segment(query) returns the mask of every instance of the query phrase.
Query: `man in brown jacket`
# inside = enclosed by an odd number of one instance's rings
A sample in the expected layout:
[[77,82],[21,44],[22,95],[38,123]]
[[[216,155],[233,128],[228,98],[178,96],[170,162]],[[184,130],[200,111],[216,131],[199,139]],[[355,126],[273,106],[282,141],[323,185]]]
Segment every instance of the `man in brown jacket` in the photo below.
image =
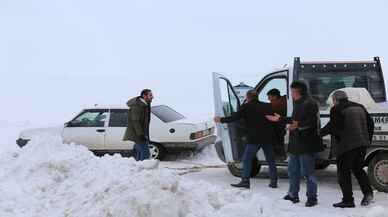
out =
[[128,124],[123,140],[129,140],[135,143],[134,147],[135,157],[136,161],[141,161],[150,158],[150,152],[148,147],[150,138],[149,135],[150,115],[151,109],[151,103],[153,99],[152,91],[148,89],[144,89],[140,96],[130,99],[127,103],[129,108],[128,119]]
[[[286,95],[282,96],[281,95],[279,90],[275,88],[273,89],[272,89],[267,92],[268,100],[270,101],[272,108],[273,112],[280,115],[281,116],[286,116],[287,114],[287,99]],[[274,123],[274,128],[276,136],[279,142],[274,145],[274,147],[275,157],[284,160],[287,158],[285,150],[285,141],[286,129],[286,125],[281,123]]]

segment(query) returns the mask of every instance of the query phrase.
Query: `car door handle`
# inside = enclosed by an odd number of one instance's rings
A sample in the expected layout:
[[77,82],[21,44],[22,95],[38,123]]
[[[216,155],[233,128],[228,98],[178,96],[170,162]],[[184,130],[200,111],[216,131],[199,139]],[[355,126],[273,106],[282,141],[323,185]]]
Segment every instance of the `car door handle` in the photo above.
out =
[[97,129],[96,131],[100,133],[106,132],[105,131],[105,129]]

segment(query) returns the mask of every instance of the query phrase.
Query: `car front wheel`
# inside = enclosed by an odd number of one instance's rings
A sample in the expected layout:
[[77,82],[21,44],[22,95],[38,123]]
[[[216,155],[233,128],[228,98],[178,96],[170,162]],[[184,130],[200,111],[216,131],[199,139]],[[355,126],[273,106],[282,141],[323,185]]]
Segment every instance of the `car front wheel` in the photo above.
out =
[[150,143],[152,144],[149,144],[150,156],[151,159],[155,159],[162,160],[165,156],[165,151],[164,147],[159,144],[154,143]]
[[379,153],[369,162],[368,169],[368,174],[371,184],[379,191],[388,193],[388,153]]
[[[233,163],[228,163],[227,168],[228,166],[228,170],[232,173],[231,174],[237,177],[242,177],[243,171],[243,163],[239,162],[240,163],[237,162]],[[252,161],[252,166],[251,177],[254,177],[260,172],[261,166],[258,161],[256,157],[255,160]]]

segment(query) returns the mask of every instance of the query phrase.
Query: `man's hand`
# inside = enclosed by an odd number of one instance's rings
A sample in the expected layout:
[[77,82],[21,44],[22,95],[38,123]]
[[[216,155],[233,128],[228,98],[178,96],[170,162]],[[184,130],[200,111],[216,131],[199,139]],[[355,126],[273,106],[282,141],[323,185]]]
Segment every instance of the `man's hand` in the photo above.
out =
[[292,131],[297,129],[298,127],[298,122],[297,121],[293,121],[292,124],[291,123],[288,127],[288,130]]
[[265,116],[269,121],[274,122],[279,122],[281,116],[279,114],[275,113],[274,115],[267,115]]
[[221,123],[221,117],[217,116],[215,117],[214,118],[214,122],[217,123]]

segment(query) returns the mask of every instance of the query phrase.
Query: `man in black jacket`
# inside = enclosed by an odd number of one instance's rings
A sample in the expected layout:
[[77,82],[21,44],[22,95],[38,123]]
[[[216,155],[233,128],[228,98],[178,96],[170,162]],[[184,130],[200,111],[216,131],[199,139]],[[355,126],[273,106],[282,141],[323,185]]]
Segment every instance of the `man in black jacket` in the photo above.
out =
[[355,207],[352,189],[351,174],[352,172],[358,181],[364,196],[361,202],[361,206],[367,206],[373,201],[373,192],[366,172],[363,170],[365,157],[367,148],[370,144],[373,136],[374,126],[374,122],[365,108],[360,104],[349,101],[345,92],[341,91],[336,91],[332,96],[334,104],[330,111],[330,120],[326,126],[321,131],[321,136],[325,136],[331,134],[333,152],[336,156],[337,160],[337,174],[338,180],[343,196],[342,201],[333,205],[334,207],[343,208],[350,208]]
[[308,95],[307,86],[306,84],[300,81],[294,81],[291,85],[291,94],[294,101],[294,105],[292,117],[282,117],[278,114],[266,117],[271,121],[289,124],[288,128],[290,132],[288,152],[289,152],[288,170],[289,180],[289,189],[288,193],[284,198],[285,200],[289,200],[294,203],[299,203],[300,178],[305,177],[307,184],[307,198],[306,207],[311,207],[317,205],[317,191],[318,189],[316,176],[314,175],[315,167],[315,162],[317,153],[323,150],[322,141],[319,134],[320,126],[319,106],[318,106],[317,102]]
[[273,188],[277,188],[277,171],[273,149],[273,145],[277,140],[272,123],[265,119],[265,115],[273,114],[271,104],[265,103],[259,101],[257,92],[254,90],[247,91],[247,101],[237,112],[232,114],[232,116],[223,118],[219,117],[214,118],[216,123],[227,123],[236,121],[240,119],[244,119],[247,129],[248,144],[246,145],[242,159],[243,163],[243,173],[241,182],[237,184],[232,184],[232,186],[237,187],[250,188],[250,177],[252,166],[252,162],[260,148],[262,148],[264,152],[266,160],[269,166],[270,182],[269,187]]

